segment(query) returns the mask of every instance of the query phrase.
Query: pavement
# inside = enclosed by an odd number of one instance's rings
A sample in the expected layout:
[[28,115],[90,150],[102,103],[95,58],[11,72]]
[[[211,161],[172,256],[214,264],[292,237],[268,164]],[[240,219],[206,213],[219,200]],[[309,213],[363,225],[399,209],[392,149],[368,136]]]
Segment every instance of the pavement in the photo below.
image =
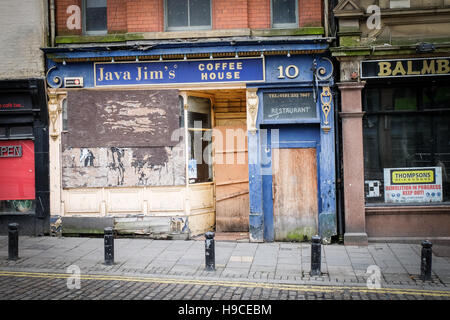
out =
[[[104,265],[104,238],[68,237],[31,237],[21,236],[19,240],[19,259],[15,261],[8,260],[8,236],[0,236],[0,299],[74,299],[109,298],[166,299],[206,299],[210,298],[227,299],[296,299],[318,298],[343,299],[349,298],[364,299],[365,295],[370,298],[383,299],[396,298],[450,299],[450,257],[432,254],[432,281],[420,281],[420,264],[421,246],[417,244],[371,243],[367,247],[347,246],[338,244],[322,245],[321,276],[310,276],[311,248],[309,243],[276,242],[272,243],[255,243],[215,240],[215,271],[205,271],[205,242],[197,240],[159,240],[128,238],[114,239],[114,266]],[[73,273],[74,268],[79,271],[81,282],[86,285],[80,295],[66,289],[66,281]],[[105,286],[118,289],[116,295],[104,290]],[[132,283],[126,295],[121,283]],[[45,279],[52,290],[43,290],[42,283]],[[368,285],[369,278],[375,281]],[[155,285],[161,286],[157,291]],[[32,287],[36,290],[25,290]]]

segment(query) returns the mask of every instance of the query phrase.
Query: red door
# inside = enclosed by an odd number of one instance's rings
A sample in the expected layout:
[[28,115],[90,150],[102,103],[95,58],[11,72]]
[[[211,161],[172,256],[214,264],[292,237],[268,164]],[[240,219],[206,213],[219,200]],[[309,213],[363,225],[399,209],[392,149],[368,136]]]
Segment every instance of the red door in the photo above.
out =
[[35,174],[34,145],[34,141],[30,140],[9,140],[7,141],[0,141],[0,200],[26,200],[35,199]]

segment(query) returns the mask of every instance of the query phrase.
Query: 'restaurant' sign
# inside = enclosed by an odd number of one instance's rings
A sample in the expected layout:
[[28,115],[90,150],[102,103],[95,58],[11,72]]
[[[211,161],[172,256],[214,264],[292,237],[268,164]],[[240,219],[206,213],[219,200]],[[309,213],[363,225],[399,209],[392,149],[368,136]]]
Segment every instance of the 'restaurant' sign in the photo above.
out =
[[263,112],[264,120],[297,119],[309,119],[317,117],[316,106],[312,92],[279,92],[275,93],[263,93]]
[[106,86],[119,86],[134,85],[157,84],[188,84],[240,82],[257,82],[265,80],[264,69],[264,58],[240,58],[236,59],[182,60],[178,61],[144,62],[104,63],[94,63],[95,79],[95,86],[99,87]]
[[418,167],[414,168],[388,168],[384,169],[384,184],[385,202],[392,203],[427,202],[441,202],[443,198],[442,181],[442,171],[441,167]]
[[361,62],[361,79],[372,78],[385,78],[408,77],[433,76],[439,76],[450,75],[450,57],[443,57],[441,58],[432,58],[410,59],[380,60],[369,60]]

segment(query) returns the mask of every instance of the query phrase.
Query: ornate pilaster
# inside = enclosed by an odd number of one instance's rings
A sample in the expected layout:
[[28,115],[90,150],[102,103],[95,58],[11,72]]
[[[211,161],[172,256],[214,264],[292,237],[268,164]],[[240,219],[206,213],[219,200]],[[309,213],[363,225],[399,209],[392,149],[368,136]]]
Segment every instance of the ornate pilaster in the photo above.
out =
[[62,211],[64,207],[62,201],[61,194],[62,190],[61,179],[62,174],[61,157],[61,115],[62,109],[61,105],[62,101],[66,96],[66,92],[58,91],[49,88],[48,95],[49,130],[49,153],[50,193],[50,215],[64,215]]
[[321,108],[323,115],[322,126],[321,124],[322,130],[326,133],[328,133],[331,129],[329,118],[329,115],[332,108],[332,94],[330,89],[331,88],[327,86],[322,88],[322,91],[320,95],[321,107]]
[[256,124],[258,109],[259,100],[257,94],[257,88],[247,88],[247,92],[246,96],[247,102],[247,130],[253,134],[257,132]]

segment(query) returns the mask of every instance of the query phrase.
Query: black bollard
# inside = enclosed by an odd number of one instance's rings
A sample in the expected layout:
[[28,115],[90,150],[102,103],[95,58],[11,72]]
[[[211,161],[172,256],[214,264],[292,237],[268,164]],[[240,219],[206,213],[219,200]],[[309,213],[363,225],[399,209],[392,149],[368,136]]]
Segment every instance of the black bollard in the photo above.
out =
[[19,244],[18,231],[18,227],[19,227],[18,223],[12,223],[8,224],[8,259],[11,260],[17,260],[18,258],[18,250]]
[[431,280],[432,262],[432,244],[430,241],[426,240],[422,241],[421,260],[421,274],[420,279],[423,281]]
[[310,275],[313,276],[321,276],[321,238],[317,235],[312,237],[311,250],[311,268]]
[[104,247],[105,261],[105,265],[113,265],[114,263],[114,244],[113,229],[112,227],[108,227],[104,229]]
[[208,271],[215,271],[215,246],[214,239],[215,233],[213,232],[208,232],[206,233],[205,234],[205,270]]

